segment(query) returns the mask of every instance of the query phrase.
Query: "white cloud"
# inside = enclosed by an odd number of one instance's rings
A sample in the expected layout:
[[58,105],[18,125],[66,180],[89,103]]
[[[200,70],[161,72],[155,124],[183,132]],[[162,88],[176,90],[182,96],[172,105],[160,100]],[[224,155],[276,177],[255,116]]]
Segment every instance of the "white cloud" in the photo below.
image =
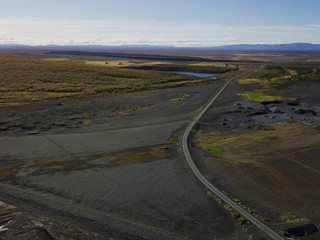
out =
[[181,46],[210,46],[245,43],[280,43],[301,42],[320,43],[320,24],[297,26],[226,26],[222,25],[197,22],[168,22],[146,21],[93,21],[44,19],[32,18],[0,18],[0,43],[14,43],[35,45],[58,44],[89,44],[110,45],[141,44],[158,45]]

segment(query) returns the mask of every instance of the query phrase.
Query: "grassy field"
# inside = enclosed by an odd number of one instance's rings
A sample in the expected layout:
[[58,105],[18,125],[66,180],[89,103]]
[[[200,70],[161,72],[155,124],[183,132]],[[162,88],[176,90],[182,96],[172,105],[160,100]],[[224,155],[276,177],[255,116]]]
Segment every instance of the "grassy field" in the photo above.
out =
[[[79,57],[74,59],[63,56],[64,57],[52,58],[35,56],[14,56],[7,54],[0,54],[0,107],[15,106],[26,104],[37,101],[42,101],[66,98],[71,97],[79,97],[123,93],[136,92],[155,89],[172,87],[212,80],[211,78],[202,78],[159,71],[154,70],[165,70],[158,66],[165,66],[166,70],[172,70],[176,68],[190,71],[212,71],[229,72],[236,69],[231,68],[212,66],[189,66],[183,67],[183,63],[175,63],[169,64],[167,62],[117,59],[113,59],[109,62],[95,59],[91,57]],[[143,71],[131,66],[132,64],[146,68],[151,67],[150,71]],[[172,67],[168,69],[168,65]]]
[[252,91],[247,91],[244,93],[240,93],[237,95],[242,96],[247,100],[250,100],[262,102],[265,101],[285,101],[296,100],[296,98],[291,98],[279,96],[269,95],[265,93],[271,89],[261,89]]
[[320,81],[320,66],[316,62],[310,61],[311,62],[306,61],[302,62],[298,61],[294,61],[290,62],[286,62],[264,65],[251,74],[245,78],[237,80],[239,84],[247,84],[258,83],[265,88],[271,87],[271,86],[278,89],[282,89],[307,80],[312,81]]
[[231,70],[238,70],[238,67],[234,66],[224,65],[220,65],[209,63],[204,62],[202,63],[177,63],[145,65],[131,65],[130,67],[135,69],[146,70],[167,71],[187,71],[191,72],[208,73],[225,73]]
[[[197,148],[203,149],[203,152],[210,152],[215,157],[207,157],[206,162],[208,166],[215,174],[216,178],[228,179],[228,184],[233,188],[232,192],[236,193],[239,188],[238,197],[252,203],[255,201],[263,205],[273,213],[277,221],[288,222],[305,217],[309,217],[314,220],[317,213],[315,213],[319,202],[318,186],[319,176],[316,172],[319,168],[316,151],[320,143],[319,130],[300,122],[288,121],[265,125],[271,130],[250,130],[246,129],[227,131],[203,131],[199,130],[196,134],[194,143]],[[253,188],[255,192],[254,197],[252,197]],[[217,153],[220,148],[224,150]],[[271,189],[277,189],[275,192]]]
[[261,102],[266,101],[277,101],[296,100],[293,98],[286,98],[282,96],[278,96],[269,93],[273,89],[284,89],[291,86],[299,84],[305,81],[320,81],[320,66],[312,61],[308,62],[308,61],[301,62],[297,61],[290,62],[286,62],[263,65],[252,73],[245,77],[237,80],[238,83],[244,86],[247,91],[242,92],[237,95],[244,97],[245,100],[257,101]]

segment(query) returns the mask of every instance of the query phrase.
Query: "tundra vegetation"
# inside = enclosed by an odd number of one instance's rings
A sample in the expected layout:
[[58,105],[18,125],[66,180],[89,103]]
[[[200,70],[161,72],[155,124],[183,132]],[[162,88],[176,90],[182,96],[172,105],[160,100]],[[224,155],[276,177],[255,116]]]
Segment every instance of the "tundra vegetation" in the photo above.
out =
[[[318,230],[315,226],[319,223],[318,212],[319,198],[319,186],[314,182],[319,182],[319,166],[318,161],[320,141],[319,134],[319,98],[320,66],[318,61],[306,60],[287,60],[281,62],[264,64],[243,78],[237,79],[232,92],[224,95],[226,99],[224,103],[217,101],[217,106],[207,117],[209,124],[202,129],[198,129],[193,140],[194,146],[199,149],[204,162],[206,171],[210,171],[214,183],[218,188],[227,190],[264,216],[256,217],[264,222],[281,225],[288,232],[283,236],[294,237],[313,235],[310,239],[319,239]],[[242,222],[241,216],[227,207],[226,209],[232,217]],[[212,153],[209,149],[224,149],[222,154]],[[238,100],[248,104],[237,107]]]
[[[127,60],[109,60],[107,65],[105,57],[104,60],[90,57],[78,57],[70,58],[63,56],[56,58],[49,58],[45,55],[35,56],[29,55],[25,56],[19,55],[0,54],[0,107],[12,106],[16,106],[38,101],[42,101],[74,97],[92,96],[110,94],[126,93],[181,86],[188,84],[193,84],[206,81],[211,81],[212,77],[202,78],[172,73],[167,71],[186,71],[228,73],[232,71],[236,73],[239,69],[235,67],[226,67],[222,65],[192,65],[192,62],[184,63],[152,62],[144,60],[131,61]],[[124,63],[120,65],[113,64],[111,63]],[[149,71],[144,71],[140,69],[146,69]]]
[[302,62],[297,61],[293,62],[288,62],[269,64],[263,66],[259,68],[244,78],[237,80],[241,84],[247,84],[258,83],[265,88],[254,92],[258,92],[252,97],[257,98],[261,97],[261,95],[257,96],[258,93],[263,93],[267,91],[272,87],[277,89],[281,89],[297,84],[301,83],[304,81],[320,81],[320,67],[318,63],[312,62]]
[[276,63],[264,65],[259,68],[244,78],[238,80],[238,84],[251,85],[256,85],[256,87],[249,91],[247,91],[237,94],[243,97],[247,100],[260,101],[258,102],[269,101],[278,101],[295,100],[291,98],[281,96],[277,96],[272,94],[268,94],[272,89],[276,89],[281,90],[293,85],[301,84],[305,81],[320,81],[320,69],[319,64],[312,62],[285,62],[281,63]]

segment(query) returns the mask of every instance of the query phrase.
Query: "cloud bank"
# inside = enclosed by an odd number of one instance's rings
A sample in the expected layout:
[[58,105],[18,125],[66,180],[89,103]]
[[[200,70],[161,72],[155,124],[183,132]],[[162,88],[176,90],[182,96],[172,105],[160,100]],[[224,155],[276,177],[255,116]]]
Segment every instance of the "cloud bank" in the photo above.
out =
[[251,44],[262,43],[266,44],[300,42],[320,43],[320,24],[292,26],[226,26],[218,24],[214,24],[197,22],[168,22],[146,21],[106,21],[84,20],[86,21],[30,18],[0,18],[0,44],[17,44],[40,45],[56,44],[61,45],[150,45],[158,45],[184,47],[196,46],[200,47],[247,43]]

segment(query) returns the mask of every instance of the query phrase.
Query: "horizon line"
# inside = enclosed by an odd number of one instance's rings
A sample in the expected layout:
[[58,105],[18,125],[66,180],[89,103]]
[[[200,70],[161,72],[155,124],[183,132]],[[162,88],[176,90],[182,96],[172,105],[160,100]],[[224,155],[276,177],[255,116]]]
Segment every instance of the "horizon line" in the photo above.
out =
[[222,47],[241,46],[274,46],[295,45],[310,45],[315,46],[320,45],[320,43],[298,42],[290,42],[288,43],[250,43],[228,44],[217,45],[207,46],[176,46],[172,45],[150,44],[126,44],[118,45],[96,44],[59,44],[55,43],[49,44],[39,44],[35,45],[31,44],[13,43],[0,43],[0,46],[18,46],[39,47],[48,47],[52,46],[61,47],[78,47],[76,46],[83,47],[136,47],[157,47],[178,48],[218,48]]

